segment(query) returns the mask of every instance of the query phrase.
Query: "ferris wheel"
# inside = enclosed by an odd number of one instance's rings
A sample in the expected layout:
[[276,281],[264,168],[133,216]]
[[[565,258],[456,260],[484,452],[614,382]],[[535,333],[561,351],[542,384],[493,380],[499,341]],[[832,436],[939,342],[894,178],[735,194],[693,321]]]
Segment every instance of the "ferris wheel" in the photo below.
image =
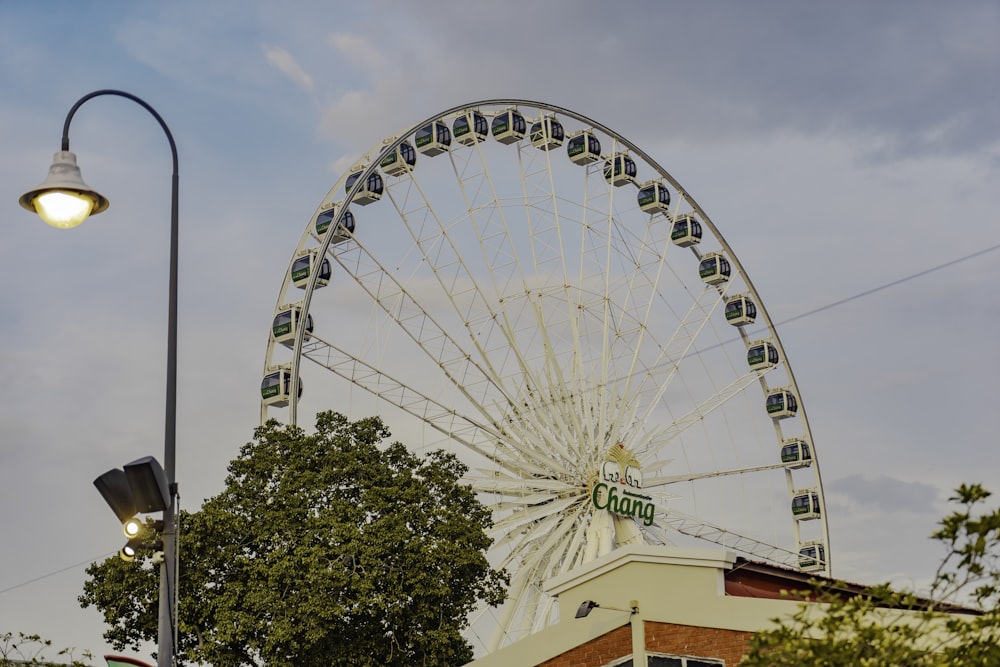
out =
[[558,618],[557,604],[543,592],[544,581],[627,544],[719,545],[752,559],[829,575],[831,562],[826,511],[816,449],[796,382],[776,330],[743,265],[700,205],[651,157],[616,132],[573,111],[538,102],[499,98],[451,108],[384,139],[338,179],[309,219],[285,272],[269,336],[261,392],[263,417],[295,423],[306,406],[352,413],[352,419],[379,413],[407,446],[452,449],[470,466],[469,481],[494,512],[492,561],[511,573],[508,600],[493,620],[489,651],[536,631]]

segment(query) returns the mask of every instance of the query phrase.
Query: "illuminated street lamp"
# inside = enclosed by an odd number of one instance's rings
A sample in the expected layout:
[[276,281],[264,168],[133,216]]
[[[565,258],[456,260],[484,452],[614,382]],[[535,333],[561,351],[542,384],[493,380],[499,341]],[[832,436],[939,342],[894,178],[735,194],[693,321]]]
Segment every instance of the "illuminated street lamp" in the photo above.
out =
[[90,215],[102,212],[108,208],[109,202],[104,196],[90,188],[82,179],[81,172],[77,164],[75,154],[67,150],[56,152],[46,179],[38,186],[22,195],[19,201],[23,208],[37,212],[46,223],[58,228],[71,228],[80,224]]
[[[19,200],[21,206],[40,215],[46,223],[59,228],[76,227],[89,216],[107,210],[109,203],[107,198],[92,189],[83,181],[74,153],[69,151],[69,129],[71,121],[80,106],[94,97],[110,95],[126,98],[140,105],[154,117],[163,130],[169,143],[173,164],[171,196],[166,397],[163,474],[166,485],[163,512],[163,545],[164,555],[160,571],[160,584],[157,667],[169,667],[173,664],[176,609],[176,535],[175,522],[177,491],[175,476],[176,428],[177,330],[178,200],[178,163],[176,145],[169,129],[160,115],[145,101],[129,93],[117,90],[105,89],[92,92],[79,99],[70,110],[64,122],[61,150],[56,152],[47,177],[40,185],[24,193]],[[123,522],[124,507],[112,503],[112,508]]]

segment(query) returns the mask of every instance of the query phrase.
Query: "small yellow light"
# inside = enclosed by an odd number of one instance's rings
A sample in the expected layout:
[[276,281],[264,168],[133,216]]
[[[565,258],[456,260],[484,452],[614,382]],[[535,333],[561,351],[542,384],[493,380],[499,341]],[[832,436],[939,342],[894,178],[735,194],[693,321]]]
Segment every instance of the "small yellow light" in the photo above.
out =
[[64,229],[75,227],[82,223],[91,213],[94,207],[94,198],[71,191],[55,190],[40,194],[34,198],[33,203],[35,209],[39,216],[48,224],[54,227]]
[[142,524],[136,518],[132,518],[123,523],[123,531],[126,537],[131,538],[136,537],[140,532],[142,528]]

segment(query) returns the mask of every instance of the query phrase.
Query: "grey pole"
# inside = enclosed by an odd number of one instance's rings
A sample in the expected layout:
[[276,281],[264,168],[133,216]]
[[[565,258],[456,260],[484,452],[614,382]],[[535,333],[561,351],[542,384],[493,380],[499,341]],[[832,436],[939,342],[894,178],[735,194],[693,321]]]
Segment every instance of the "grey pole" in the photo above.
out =
[[92,98],[105,95],[114,95],[132,100],[147,110],[157,121],[165,133],[170,147],[173,167],[171,189],[168,316],[166,394],[164,434],[164,468],[170,491],[170,505],[163,513],[163,537],[164,559],[160,567],[157,667],[172,667],[174,652],[174,631],[176,627],[177,539],[175,519],[177,504],[177,487],[175,477],[176,437],[177,323],[178,226],[178,161],[176,145],[168,127],[160,115],[147,103],[135,95],[117,90],[105,89],[92,92],[79,99],[70,110],[65,120],[62,137],[62,151],[69,151],[69,128],[72,118],[81,105]]

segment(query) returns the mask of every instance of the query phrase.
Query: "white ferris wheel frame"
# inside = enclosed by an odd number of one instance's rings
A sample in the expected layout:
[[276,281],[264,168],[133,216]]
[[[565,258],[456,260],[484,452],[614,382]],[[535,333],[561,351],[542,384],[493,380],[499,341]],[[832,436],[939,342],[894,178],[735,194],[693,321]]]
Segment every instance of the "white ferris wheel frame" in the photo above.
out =
[[[680,183],[642,149],[613,130],[571,110],[544,103],[518,99],[492,99],[452,107],[423,120],[381,142],[357,162],[364,167],[351,188],[344,190],[348,172],[340,177],[310,219],[293,254],[280,291],[275,313],[287,308],[293,262],[304,250],[313,250],[318,258],[337,258],[331,251],[334,233],[325,233],[316,246],[312,226],[318,214],[334,205],[336,193],[342,194],[330,230],[337,229],[370,176],[378,172],[381,161],[428,124],[482,109],[533,109],[542,117],[569,119],[613,140],[624,151],[641,159],[664,182],[688,205],[745,284],[746,292],[757,307],[758,322],[765,323],[768,339],[776,348],[790,388],[798,402],[797,421],[811,450],[811,489],[819,506],[820,543],[825,549],[820,571],[829,575],[832,563],[826,510],[818,457],[799,389],[777,332],[758,293],[739,260],[709,216]],[[477,415],[460,415],[451,407],[394,377],[390,372],[353,355],[297,325],[290,364],[290,394],[285,422],[297,424],[301,360],[304,355],[334,374],[392,404],[480,456],[493,461],[498,455],[482,444],[483,433],[495,444],[505,442],[505,435],[485,408]],[[647,533],[669,543],[669,530],[722,545],[753,557],[794,568],[798,566],[801,546],[800,522],[793,519],[795,544],[787,547],[771,545],[672,510],[658,515],[655,526],[647,527]],[[546,567],[526,556],[512,575],[512,596],[499,623],[502,630],[490,645],[490,651],[521,634],[541,629],[551,618],[551,601],[543,599],[533,578]],[[645,442],[647,449],[669,440],[754,383],[758,383],[765,395],[777,388],[767,385],[767,369],[748,371],[672,423],[657,441]],[[649,487],[783,468],[789,496],[803,488],[794,482],[792,468],[779,462],[750,468],[718,469],[701,473],[668,475],[662,470],[669,461],[663,460],[643,469]],[[494,528],[509,531],[502,540],[516,552],[515,534],[524,540],[527,533],[536,541],[550,530],[549,547],[554,543],[557,523],[545,519],[554,515],[552,505],[534,515],[525,504],[525,511],[505,515]],[[434,342],[458,358],[465,349],[412,298],[403,284],[396,283],[390,296],[407,312],[390,318],[406,331],[405,317],[420,319],[420,326],[439,329]],[[503,468],[508,474],[480,480],[475,486],[478,492],[523,493],[524,486],[518,475],[533,475],[530,464],[516,464],[517,451],[511,450]],[[355,277],[368,270],[392,281],[391,273],[358,242],[352,256]],[[564,493],[558,502],[565,512],[583,513],[577,496],[566,497],[566,487],[553,480],[535,479],[531,486]],[[313,270],[299,302],[301,323],[307,320],[320,271]],[[672,340],[674,353],[689,354],[700,329],[687,340]],[[461,377],[450,376],[451,383],[475,406],[478,399],[467,392]],[[276,343],[270,335],[265,360],[265,373],[272,369]],[[585,531],[579,530],[574,544],[563,545],[564,551],[578,550]],[[735,328],[747,348],[753,342],[745,327]],[[780,419],[772,419],[779,444],[784,438]],[[725,295],[725,288],[714,287],[718,295],[713,312]],[[381,305],[390,297],[369,292],[370,296]],[[262,402],[261,421],[268,419],[268,406]],[[414,342],[426,351],[424,342],[411,334]],[[701,260],[698,245],[689,249]],[[539,607],[525,614],[525,604]],[[488,378],[492,370],[478,368]],[[441,369],[449,375],[449,367],[442,362]],[[478,360],[465,359],[465,363],[480,364]],[[665,363],[672,359],[664,352]]]

